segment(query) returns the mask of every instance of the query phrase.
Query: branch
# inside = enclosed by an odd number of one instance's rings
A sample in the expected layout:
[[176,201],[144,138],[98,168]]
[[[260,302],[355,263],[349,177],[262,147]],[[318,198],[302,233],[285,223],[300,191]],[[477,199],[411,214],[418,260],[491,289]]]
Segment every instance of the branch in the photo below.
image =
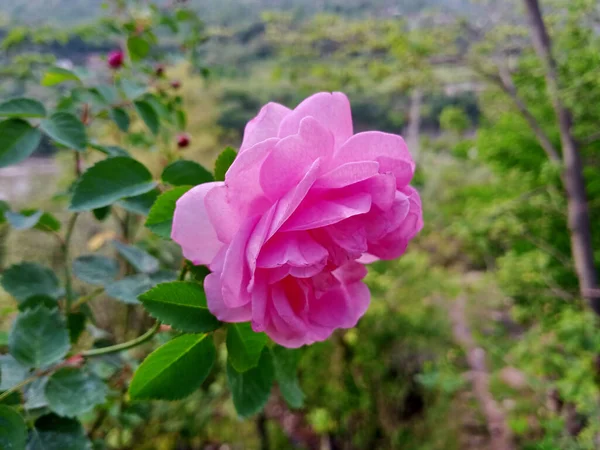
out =
[[148,341],[159,331],[160,327],[160,323],[158,320],[151,329],[141,336],[129,341],[111,346],[88,350],[80,353],[81,357],[91,357],[120,352],[140,345]]

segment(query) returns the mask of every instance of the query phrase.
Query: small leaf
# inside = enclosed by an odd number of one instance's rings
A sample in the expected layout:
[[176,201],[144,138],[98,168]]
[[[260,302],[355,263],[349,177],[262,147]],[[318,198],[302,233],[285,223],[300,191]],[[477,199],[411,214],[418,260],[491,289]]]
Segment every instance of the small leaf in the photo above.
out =
[[84,255],[77,258],[73,261],[73,273],[77,278],[90,284],[103,286],[115,280],[119,273],[119,264],[117,260],[101,255],[92,254],[90,255]]
[[36,263],[26,262],[11,266],[5,270],[2,276],[1,284],[3,288],[19,302],[21,302],[32,296],[39,294],[47,295],[54,298],[58,298],[62,293],[57,277],[53,271]]
[[263,333],[257,333],[253,331],[250,323],[235,323],[228,326],[226,343],[228,352],[228,359],[231,365],[239,372],[244,372],[256,366],[261,356],[261,353],[267,342],[267,336]]
[[60,417],[54,414],[50,414],[41,417],[36,420],[34,430],[28,443],[27,450],[91,450],[92,446],[88,439],[82,426],[77,420],[73,419]]
[[57,67],[53,67],[48,70],[44,75],[41,82],[42,86],[52,86],[68,81],[75,81],[80,83],[81,81],[77,75],[71,71],[61,68]]
[[111,109],[110,114],[111,119],[116,123],[119,129],[123,132],[127,132],[129,128],[130,124],[130,120],[129,116],[125,110],[121,108],[116,107],[116,108]]
[[29,309],[19,314],[12,327],[9,337],[9,350],[12,356],[23,365],[36,368],[45,367],[58,361],[66,355],[70,347],[68,331],[60,312],[56,309],[51,310],[44,307],[39,307],[35,309]]
[[7,220],[11,225],[14,229],[23,230],[30,229],[37,225],[39,221],[43,214],[43,211],[39,210],[37,211],[32,211],[31,214],[23,214],[17,213],[10,211],[5,212],[5,216]]
[[148,54],[150,50],[150,44],[146,40],[141,37],[137,36],[130,36],[127,41],[127,46],[131,60],[135,62],[144,59]]
[[146,310],[154,317],[164,323],[169,325],[178,330],[189,333],[199,333],[212,331],[218,328],[221,324],[208,310],[205,294],[201,285],[191,282],[177,281],[173,282],[160,284],[149,291],[139,296]]
[[237,154],[233,148],[227,147],[221,153],[218,157],[215,163],[215,167],[214,171],[215,173],[214,177],[216,181],[225,181],[225,175],[229,168],[236,158]]
[[103,221],[107,218],[108,218],[111,212],[111,206],[109,205],[110,206],[106,206],[94,209],[92,212],[95,218],[99,221]]
[[196,162],[184,160],[178,160],[167,166],[164,170],[161,177],[164,183],[168,183],[174,186],[180,186],[189,185],[193,186],[209,182],[214,181],[212,174]]
[[159,196],[151,208],[146,221],[145,226],[159,236],[170,240],[171,234],[173,217],[177,200],[186,192],[192,188],[189,186],[180,186],[164,193]]
[[122,198],[139,195],[152,190],[155,186],[150,171],[139,162],[129,157],[114,157],[98,162],[86,171],[75,185],[70,207],[71,211],[85,211],[109,205]]
[[93,143],[89,145],[95,149],[100,151],[105,154],[112,157],[117,156],[132,157],[127,151],[120,147],[116,146],[104,146]]
[[140,248],[130,245],[124,244],[118,241],[113,241],[113,244],[120,255],[124,258],[138,271],[144,273],[151,273],[155,272],[159,269],[160,263],[156,258]]
[[170,341],[149,355],[136,371],[129,387],[129,393],[132,399],[149,399],[176,400],[186,397],[199,388],[210,372],[215,361],[216,351],[212,339],[204,334],[183,335]]
[[270,353],[264,348],[258,364],[255,368],[242,373],[235,370],[229,361],[227,367],[227,376],[229,385],[232,393],[234,405],[239,415],[245,418],[250,416],[260,411],[264,406],[268,400],[274,379],[274,369]]
[[38,129],[34,128],[27,122],[21,119],[11,119],[0,122],[0,168],[15,164],[24,160],[30,156],[38,147],[42,137],[41,133]]
[[60,416],[73,417],[83,414],[92,410],[95,406],[104,402],[106,398],[107,391],[107,387],[104,382],[86,370],[71,368],[62,368],[51,375],[46,385],[45,393],[50,409]]
[[138,296],[152,288],[154,284],[148,275],[144,274],[139,274],[126,277],[122,279],[106,285],[105,291],[107,295],[127,304],[139,304]]
[[29,297],[18,305],[19,311],[24,311],[27,309],[34,309],[40,306],[43,306],[49,309],[58,308],[58,301],[54,298],[46,295],[40,294]]
[[0,355],[0,391],[5,391],[11,388],[26,379],[29,373],[29,369],[20,363],[10,355]]
[[195,265],[190,261],[186,260],[185,263],[187,267],[192,279],[198,283],[203,284],[204,280],[211,272],[206,266],[200,265]]
[[160,122],[159,117],[157,113],[154,109],[148,102],[139,100],[134,102],[134,106],[137,112],[146,125],[154,135],[158,134],[160,126]]
[[28,98],[14,98],[0,104],[0,116],[9,117],[34,118],[46,117],[46,110],[43,104],[36,100]]
[[282,394],[289,406],[293,408],[301,408],[304,403],[304,394],[298,382],[297,371],[298,362],[301,356],[301,351],[297,349],[289,349],[279,346],[274,346],[271,350],[275,372],[275,376]]
[[[56,217],[51,214],[47,212],[44,212],[37,223],[34,228],[41,231],[47,231],[45,232],[51,231],[56,232],[60,230],[61,224]],[[29,214],[33,212],[33,210],[28,210],[24,211],[21,211],[21,214]]]
[[85,128],[83,124],[77,117],[70,113],[66,112],[57,112],[51,115],[49,119],[45,120],[41,123],[40,128],[51,138],[56,142],[69,148],[81,151],[85,151],[87,144],[87,138]]
[[48,377],[44,376],[37,379],[27,386],[24,397],[25,397],[25,403],[24,405],[27,410],[47,407],[48,403],[44,392]]
[[8,406],[0,405],[0,449],[7,450],[21,450],[25,449],[27,433],[27,427],[22,417],[12,408]]
[[137,196],[125,198],[119,201],[117,204],[128,211],[138,214],[144,215],[148,214],[152,206],[158,197],[161,191],[155,189],[143,194]]

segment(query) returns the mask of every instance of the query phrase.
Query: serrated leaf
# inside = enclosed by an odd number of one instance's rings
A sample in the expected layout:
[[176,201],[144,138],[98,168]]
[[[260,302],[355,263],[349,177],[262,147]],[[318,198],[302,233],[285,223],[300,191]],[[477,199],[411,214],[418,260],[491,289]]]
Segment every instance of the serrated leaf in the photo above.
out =
[[25,449],[25,446],[27,434],[27,427],[22,417],[12,408],[8,406],[0,405],[0,449],[5,450],[21,450]]
[[134,101],[134,106],[136,110],[140,117],[153,134],[157,135],[160,127],[160,120],[158,115],[154,108],[147,102],[142,100]]
[[40,124],[40,128],[54,141],[69,148],[79,151],[85,151],[87,144],[87,137],[84,125],[77,117],[70,113],[66,112],[56,112],[50,116],[50,118],[45,120]]
[[297,374],[298,368],[297,368],[301,355],[301,350],[295,349],[289,349],[279,346],[274,346],[271,350],[275,372],[275,377],[279,386],[280,391],[288,405],[293,408],[301,408],[304,403],[304,394],[299,384]]
[[199,388],[210,372],[215,361],[216,351],[212,339],[205,334],[195,335],[191,334],[178,337],[159,348],[148,356],[136,371],[129,387],[129,393],[132,399],[149,399],[176,400],[186,397]]
[[150,50],[150,45],[144,38],[137,36],[130,36],[127,41],[127,46],[130,58],[133,62],[139,61],[145,58],[148,54]]
[[140,195],[153,189],[156,185],[152,180],[152,176],[148,169],[139,162],[131,158],[125,157],[114,157],[98,162],[87,170],[79,179],[75,186],[70,208],[73,211],[86,211],[109,205],[122,198]]
[[155,189],[143,194],[138,196],[125,198],[119,201],[117,204],[128,211],[138,214],[144,215],[148,214],[152,206],[160,194],[159,190]]
[[46,110],[43,104],[36,100],[28,98],[14,98],[1,103],[0,104],[0,116],[9,117],[34,118],[46,117]]
[[5,270],[2,276],[1,284],[3,288],[19,302],[21,302],[32,296],[40,294],[47,295],[54,298],[58,298],[62,292],[57,277],[53,271],[36,263],[26,262],[14,265]]
[[105,402],[107,391],[107,387],[104,382],[94,375],[83,369],[71,368],[62,368],[51,375],[46,385],[45,394],[50,409],[58,415],[68,417],[74,417],[85,413],[91,410],[97,405]]
[[177,330],[189,333],[204,333],[217,329],[221,324],[208,310],[206,299],[202,286],[192,282],[176,281],[174,282],[160,284],[149,291],[139,296],[146,310],[154,317],[164,323],[170,325]]
[[18,306],[19,311],[24,311],[27,309],[34,309],[40,306],[43,306],[49,309],[58,308],[58,301],[54,298],[47,295],[39,294],[32,296],[21,302]]
[[113,108],[110,112],[110,116],[112,120],[116,123],[119,129],[123,132],[127,132],[129,128],[130,124],[130,120],[129,116],[125,110],[121,108]]
[[264,406],[269,398],[274,379],[274,369],[271,356],[268,350],[264,349],[262,353],[257,366],[245,372],[241,373],[234,369],[229,360],[227,366],[227,376],[235,407],[238,414],[242,417],[246,418],[260,411]]
[[41,82],[42,86],[52,86],[68,81],[75,81],[80,83],[81,81],[77,75],[71,71],[61,68],[57,67],[53,67],[48,70],[44,75]]
[[144,273],[152,273],[158,271],[160,264],[158,259],[138,247],[130,245],[124,244],[118,241],[113,241],[113,244],[120,255],[124,258],[138,271]]
[[189,185],[193,186],[208,182],[214,181],[212,174],[196,162],[184,160],[178,160],[167,166],[164,170],[161,177],[163,182],[176,186],[182,186]]
[[220,154],[215,162],[214,177],[215,181],[225,181],[225,175],[229,168],[236,158],[237,154],[233,148],[227,147]]
[[41,133],[38,129],[34,128],[27,122],[21,119],[14,118],[0,122],[0,168],[15,164],[24,160],[30,156],[38,147],[42,137]]
[[73,273],[76,277],[85,282],[90,284],[103,286],[115,280],[119,273],[119,264],[117,260],[105,256],[94,254],[80,256],[73,261]]
[[27,446],[27,450],[91,450],[92,446],[88,439],[82,426],[77,420],[73,419],[60,417],[54,414],[50,414],[41,417],[36,420],[34,429]]
[[171,237],[172,223],[177,200],[192,187],[190,186],[180,186],[164,193],[159,196],[151,208],[146,221],[145,226],[159,236],[168,239]]
[[106,285],[105,290],[107,295],[122,302],[129,304],[139,304],[138,296],[150,289],[154,284],[148,275],[144,274],[139,274],[126,277],[122,279]]
[[250,323],[235,323],[228,326],[226,342],[228,353],[228,359],[231,365],[239,372],[244,372],[256,366],[257,365],[267,341],[267,336],[263,333],[257,333],[253,331]]
[[99,145],[91,142],[90,146],[95,149],[100,151],[105,154],[112,157],[119,156],[128,157],[132,156],[124,149],[118,146],[109,146]]
[[0,355],[0,391],[5,391],[11,388],[26,379],[29,373],[29,369],[20,363],[10,355]]
[[35,309],[29,309],[19,314],[12,327],[9,337],[9,351],[14,358],[25,366],[37,368],[44,367],[57,362],[66,355],[70,347],[68,332],[63,317],[57,309],[49,309],[42,306]]

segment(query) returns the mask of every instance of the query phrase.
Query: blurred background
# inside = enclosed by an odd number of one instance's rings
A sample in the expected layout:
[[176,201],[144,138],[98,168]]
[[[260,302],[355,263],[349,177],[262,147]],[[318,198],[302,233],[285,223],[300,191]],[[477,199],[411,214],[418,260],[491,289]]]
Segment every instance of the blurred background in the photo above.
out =
[[[88,427],[109,449],[254,449],[555,450],[600,448],[600,336],[597,317],[588,304],[597,301],[593,264],[600,256],[600,100],[600,6],[596,0],[489,1],[446,0],[178,0],[194,8],[203,22],[203,45],[190,61],[166,40],[161,42],[171,59],[164,75],[186,104],[190,142],[183,155],[210,167],[223,146],[239,147],[245,123],[269,100],[292,107],[313,92],[341,90],[351,99],[355,130],[375,129],[404,135],[419,166],[413,184],[421,191],[426,228],[399,261],[373,263],[367,280],[373,295],[371,307],[356,329],[336,333],[331,339],[303,350],[300,379],[306,398],[304,409],[291,411],[275,392],[263,415],[245,422],[237,419],[222,376],[209,381],[203,390],[185,401],[125,405],[116,413],[110,403],[98,428]],[[120,45],[102,31],[121,7],[95,0],[0,0],[0,97],[31,96],[44,100],[54,98],[38,81],[47,66],[75,67],[100,78],[107,73],[106,55]],[[47,145],[21,164],[0,170],[0,198],[23,208],[42,208],[63,217],[61,198],[51,194],[69,187],[62,170],[68,155]],[[45,235],[32,231],[12,232],[0,224],[0,268],[25,258],[60,268],[60,246]],[[79,224],[73,254],[86,253],[111,237],[116,224],[85,218]],[[159,171],[162,155],[146,145],[142,128],[119,144],[136,154],[149,167]],[[4,345],[15,307],[0,290],[0,345]],[[100,301],[94,306],[104,329],[116,327],[122,310]],[[572,211],[588,210],[590,227],[569,225],[569,205]],[[149,6],[143,1],[129,1],[127,6],[142,23]],[[541,7],[543,23],[527,20],[536,5]],[[105,138],[115,132],[108,128],[97,131]],[[148,238],[148,248],[165,245]],[[157,2],[165,9],[178,1]]]

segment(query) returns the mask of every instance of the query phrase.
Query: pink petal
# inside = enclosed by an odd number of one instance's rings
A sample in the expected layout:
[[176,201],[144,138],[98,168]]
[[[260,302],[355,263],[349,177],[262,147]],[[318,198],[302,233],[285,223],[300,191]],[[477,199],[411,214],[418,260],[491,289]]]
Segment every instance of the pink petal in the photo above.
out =
[[267,268],[273,268],[282,266],[286,264],[296,267],[302,267],[309,266],[323,262],[327,257],[328,253],[325,248],[320,245],[306,233],[279,233],[269,240],[263,248],[257,262],[258,267]]
[[244,138],[239,153],[243,153],[245,150],[267,139],[277,137],[279,128],[281,122],[291,111],[290,109],[277,103],[271,102],[262,107],[258,115],[247,124],[244,131]]
[[321,176],[317,181],[314,186],[316,188],[326,189],[339,188],[347,186],[367,179],[379,173],[379,164],[375,161],[363,161],[344,164],[335,168],[329,172]]
[[241,307],[233,308],[228,307],[223,301],[220,279],[220,274],[216,273],[211,273],[204,279],[204,287],[207,299],[207,306],[211,313],[221,321],[230,322],[243,322],[251,320],[251,308],[250,303]]
[[187,192],[177,201],[173,219],[171,238],[181,246],[185,258],[197,265],[209,265],[223,245],[219,239],[207,212],[205,205],[205,198],[210,191],[223,185],[222,181],[199,185]]
[[379,173],[392,173],[396,177],[398,189],[404,187],[410,182],[414,173],[414,163],[406,145],[404,141],[400,136],[387,133],[374,131],[359,133],[353,136],[340,148],[336,150],[333,161],[331,163],[332,167],[338,166],[347,163],[359,161],[376,161],[380,164]]
[[329,131],[324,128],[312,117],[306,117],[300,123],[298,134],[291,135],[280,140],[269,154],[261,168],[260,177],[260,185],[267,196],[274,201],[280,198],[301,180],[315,161],[319,159],[329,159],[333,153],[333,137]]
[[342,93],[338,92],[330,93],[322,92],[314,95],[308,98],[301,103],[289,114],[282,120],[279,130],[279,137],[289,136],[297,133],[303,118],[310,116],[314,118],[333,134],[335,141],[335,147],[338,148],[353,135],[353,129],[350,105],[347,97]]

